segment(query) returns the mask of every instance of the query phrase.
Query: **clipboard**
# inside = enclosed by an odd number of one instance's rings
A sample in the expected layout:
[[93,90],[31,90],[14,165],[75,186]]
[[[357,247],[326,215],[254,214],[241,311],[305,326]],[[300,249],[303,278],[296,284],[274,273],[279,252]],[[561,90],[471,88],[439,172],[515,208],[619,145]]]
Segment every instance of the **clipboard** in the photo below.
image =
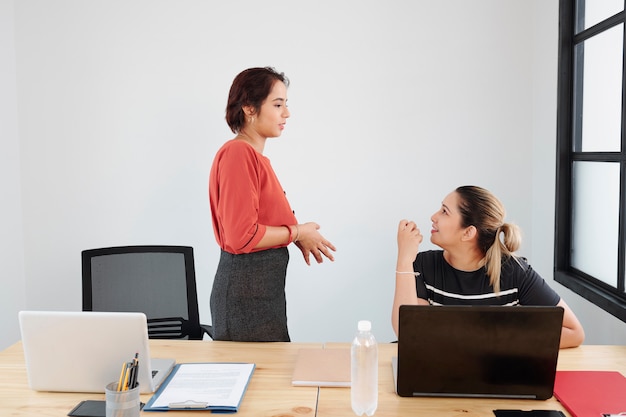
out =
[[255,368],[255,363],[230,363],[216,362],[214,363],[185,363],[177,364],[167,378],[144,407],[142,411],[158,411],[183,410],[195,411],[204,410],[220,413],[233,413],[237,412]]

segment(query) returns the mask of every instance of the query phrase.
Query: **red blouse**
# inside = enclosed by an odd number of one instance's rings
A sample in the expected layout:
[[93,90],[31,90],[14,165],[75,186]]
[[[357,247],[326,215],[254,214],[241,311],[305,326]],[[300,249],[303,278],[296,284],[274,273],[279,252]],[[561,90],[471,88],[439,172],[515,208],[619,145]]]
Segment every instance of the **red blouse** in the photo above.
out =
[[[213,227],[217,242],[222,249],[233,254],[249,253],[265,249],[254,249],[265,234],[266,226],[297,225],[297,221],[287,199],[284,191],[267,157],[259,153],[249,144],[242,140],[233,139],[225,143],[216,154],[210,173],[209,184],[209,196]],[[286,246],[285,244],[276,247]]]

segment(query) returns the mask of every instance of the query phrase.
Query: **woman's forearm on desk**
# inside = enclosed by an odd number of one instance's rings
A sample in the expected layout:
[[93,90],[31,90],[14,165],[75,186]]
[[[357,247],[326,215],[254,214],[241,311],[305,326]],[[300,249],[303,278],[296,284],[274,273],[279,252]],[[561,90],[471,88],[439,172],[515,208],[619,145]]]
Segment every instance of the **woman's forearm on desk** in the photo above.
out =
[[577,347],[583,343],[585,336],[584,329],[573,312],[565,302],[562,300],[556,305],[564,308],[563,324],[560,343],[560,348],[566,348]]

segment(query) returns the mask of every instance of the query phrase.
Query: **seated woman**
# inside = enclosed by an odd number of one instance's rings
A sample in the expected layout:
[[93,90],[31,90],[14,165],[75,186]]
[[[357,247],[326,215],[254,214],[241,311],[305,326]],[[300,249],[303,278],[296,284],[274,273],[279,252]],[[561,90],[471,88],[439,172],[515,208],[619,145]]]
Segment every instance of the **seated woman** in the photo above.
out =
[[560,344],[560,348],[575,347],[584,341],[584,330],[574,313],[563,300],[524,259],[514,254],[521,242],[520,231],[516,225],[504,222],[505,210],[501,202],[490,192],[477,186],[462,186],[446,196],[439,211],[432,215],[431,242],[444,250],[418,251],[423,238],[419,229],[413,221],[404,220],[400,221],[397,234],[398,248],[395,291],[392,315],[392,324],[397,336],[399,309],[400,305],[510,305],[559,306],[564,309],[563,325]]

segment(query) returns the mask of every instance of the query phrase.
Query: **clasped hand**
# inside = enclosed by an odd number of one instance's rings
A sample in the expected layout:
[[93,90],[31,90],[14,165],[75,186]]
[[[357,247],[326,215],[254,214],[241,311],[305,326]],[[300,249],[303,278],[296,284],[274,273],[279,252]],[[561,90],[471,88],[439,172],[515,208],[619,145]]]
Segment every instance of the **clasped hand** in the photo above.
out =
[[398,253],[398,263],[407,262],[413,263],[419,251],[419,246],[423,239],[423,237],[415,222],[404,219],[399,222],[397,235]]
[[309,266],[311,253],[317,262],[318,263],[322,263],[323,259],[322,255],[334,262],[334,257],[330,250],[336,251],[335,246],[321,235],[318,230],[320,226],[313,222],[309,222],[299,225],[298,224],[299,233],[297,242],[295,242],[296,246],[300,249],[303,255],[305,261]]

